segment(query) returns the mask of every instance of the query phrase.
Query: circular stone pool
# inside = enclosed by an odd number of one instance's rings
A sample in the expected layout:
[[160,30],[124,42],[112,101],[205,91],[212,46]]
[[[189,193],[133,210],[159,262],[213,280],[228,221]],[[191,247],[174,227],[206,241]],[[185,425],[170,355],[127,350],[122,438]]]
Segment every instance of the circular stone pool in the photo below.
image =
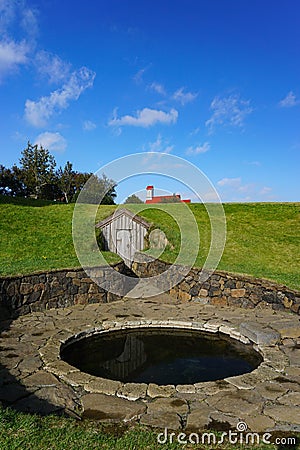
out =
[[251,372],[262,362],[262,356],[249,344],[244,344],[221,333],[207,333],[196,330],[153,328],[129,329],[94,334],[67,342],[61,349],[61,358],[65,361],[83,372],[99,377],[123,382],[144,383],[154,383],[158,385],[179,384],[193,384],[199,382],[218,380]]

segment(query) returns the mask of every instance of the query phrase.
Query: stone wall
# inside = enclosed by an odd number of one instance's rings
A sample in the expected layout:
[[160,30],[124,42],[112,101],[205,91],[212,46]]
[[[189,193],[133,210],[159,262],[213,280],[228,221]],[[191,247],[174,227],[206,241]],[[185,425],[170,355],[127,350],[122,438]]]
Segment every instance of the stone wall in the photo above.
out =
[[[0,278],[0,319],[12,318],[32,312],[53,308],[62,308],[77,304],[104,303],[117,300],[122,297],[109,292],[109,288],[112,284],[116,289],[116,283],[120,283],[120,277],[114,278],[114,274],[118,272],[133,276],[122,262],[113,266],[114,271],[107,267],[98,268],[101,287],[90,279],[82,269],[58,270],[30,275]],[[287,309],[300,315],[300,292],[265,280],[218,271],[214,272],[205,282],[201,282],[200,269],[191,269],[189,272],[177,286],[165,289],[171,296],[183,302],[197,302],[201,304],[224,305],[253,308]],[[166,263],[157,260],[148,263],[134,262],[132,269],[137,277],[151,277],[163,272],[170,266]],[[124,296],[138,283],[137,278],[127,278],[124,282],[124,286],[120,286],[120,292],[124,290]]]
[[[252,277],[229,273],[222,271],[215,271],[205,282],[201,282],[200,269],[193,268],[189,272],[177,286],[168,289],[168,293],[173,297],[178,299],[183,302],[195,301],[201,304],[224,305],[248,308],[270,308],[276,310],[289,310],[300,315],[300,292],[289,289],[285,286],[264,280]],[[151,277],[163,272],[171,266],[161,261],[141,262],[134,262],[132,269],[138,277]],[[144,254],[140,261],[145,261]],[[168,282],[166,274],[166,283]]]
[[[120,299],[120,297],[110,292],[109,287],[111,283],[120,283],[120,280],[113,280],[115,272],[106,267],[101,267],[98,271],[104,287],[100,287],[87,276],[83,269],[58,270],[24,276],[19,276],[0,278],[0,314],[1,318],[12,318],[35,311],[40,311],[52,308],[62,308],[77,304],[100,303],[105,303]],[[118,272],[125,273],[125,268],[123,263],[119,263],[112,267]]]

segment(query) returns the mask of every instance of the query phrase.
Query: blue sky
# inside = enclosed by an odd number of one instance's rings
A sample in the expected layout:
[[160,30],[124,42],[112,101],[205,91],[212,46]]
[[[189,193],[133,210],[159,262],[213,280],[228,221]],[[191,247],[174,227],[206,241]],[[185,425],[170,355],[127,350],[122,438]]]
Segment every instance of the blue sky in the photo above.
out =
[[[116,158],[139,152],[164,152],[187,159],[205,173],[214,185],[223,201],[299,201],[300,129],[300,2],[296,0],[93,0],[84,1],[74,0],[0,0],[0,141],[1,163],[8,167],[17,162],[28,141],[40,143],[54,154],[59,166],[70,160],[78,171],[95,171]],[[155,183],[158,178],[137,177],[129,186],[121,185],[117,189],[120,201],[135,190],[142,191],[147,183]],[[166,182],[157,187],[172,191],[177,189],[172,183]]]

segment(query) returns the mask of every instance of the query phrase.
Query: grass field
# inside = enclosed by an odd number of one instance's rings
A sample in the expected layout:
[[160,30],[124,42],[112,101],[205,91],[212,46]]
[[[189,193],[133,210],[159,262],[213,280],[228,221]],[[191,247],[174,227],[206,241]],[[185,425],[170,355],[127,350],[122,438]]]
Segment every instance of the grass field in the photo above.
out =
[[[224,253],[218,267],[223,270],[251,275],[276,281],[296,289],[300,289],[300,204],[290,203],[256,203],[252,204],[224,204],[227,224],[227,239]],[[13,199],[13,203],[8,202],[8,198],[0,197],[0,275],[28,274],[32,272],[59,268],[78,267],[79,263],[74,250],[72,238],[72,220],[74,204],[69,205]],[[172,262],[176,258],[180,245],[180,231],[174,220],[166,212],[154,210],[149,204],[141,214],[147,220],[164,231],[171,244],[162,255],[162,259]],[[194,266],[201,267],[207,255],[210,241],[210,222],[204,206],[200,204],[191,204],[190,208],[197,221],[201,238],[201,247]],[[99,206],[97,221],[113,213],[115,206]],[[112,263],[118,260],[117,256],[111,253],[106,255],[108,261]],[[171,216],[180,205],[173,204],[168,206]],[[136,210],[136,205],[130,205],[131,209]]]

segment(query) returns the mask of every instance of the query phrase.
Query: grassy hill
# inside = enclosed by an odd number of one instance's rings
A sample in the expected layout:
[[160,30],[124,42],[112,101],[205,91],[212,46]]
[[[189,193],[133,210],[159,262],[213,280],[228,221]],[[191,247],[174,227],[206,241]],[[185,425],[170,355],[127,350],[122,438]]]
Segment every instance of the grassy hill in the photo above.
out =
[[[227,223],[227,238],[225,250],[218,269],[270,279],[287,285],[292,288],[300,289],[300,204],[293,203],[255,203],[251,204],[224,204]],[[72,242],[72,218],[74,205],[55,204],[41,201],[10,199],[0,196],[0,275],[21,274],[44,270],[79,266]],[[150,205],[140,214],[147,220],[164,231],[171,245],[166,250],[161,257],[167,261],[173,261],[176,257],[180,244],[180,231],[175,221],[166,212],[154,210]],[[195,266],[201,267],[208,253],[210,238],[210,222],[203,204],[191,204],[190,207],[197,221],[201,237],[201,247]],[[113,212],[115,206],[100,206],[96,218],[100,220]],[[107,260],[112,263],[118,260],[117,255],[107,254]],[[178,205],[168,205],[171,214]],[[131,209],[135,210],[137,205],[130,205]]]

